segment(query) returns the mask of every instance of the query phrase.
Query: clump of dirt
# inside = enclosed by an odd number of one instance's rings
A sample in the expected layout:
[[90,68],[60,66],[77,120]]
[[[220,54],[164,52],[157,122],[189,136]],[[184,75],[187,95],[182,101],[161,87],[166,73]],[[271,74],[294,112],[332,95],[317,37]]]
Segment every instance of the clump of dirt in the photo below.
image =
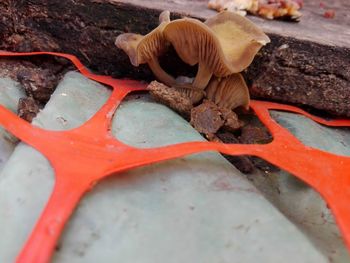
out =
[[239,137],[239,141],[244,144],[264,144],[268,143],[272,141],[272,137],[268,131],[264,126],[259,126],[261,127],[252,124],[248,124],[241,128],[241,134]]
[[239,120],[237,115],[233,111],[223,108],[218,107],[216,104],[208,100],[204,100],[199,106],[192,108],[191,113],[191,120],[190,122],[195,129],[199,132],[206,135],[209,139],[222,128],[229,131],[235,131],[242,127],[243,123]]
[[33,118],[36,116],[40,109],[39,108],[35,101],[32,97],[28,97],[26,98],[20,98],[18,105],[18,116],[25,120],[29,122],[32,122]]
[[17,78],[24,88],[27,95],[33,98],[33,101],[40,104],[46,104],[57,85],[59,81],[59,78],[53,74],[52,70],[48,69],[36,68],[29,68],[20,70],[17,74]]
[[244,122],[240,120],[239,119],[237,114],[233,111],[226,108],[220,108],[220,110],[223,116],[225,121],[223,127],[223,129],[229,131],[234,132],[238,130],[244,126]]
[[[207,139],[210,141],[237,144],[264,144],[272,141],[272,137],[267,129],[255,116],[252,112],[242,111],[238,111],[239,114],[229,109],[219,107],[213,102],[205,99],[197,105],[192,105],[190,99],[176,89],[165,85],[156,81],[152,81],[148,87],[153,98],[157,101],[168,106],[183,116],[187,120],[189,120],[192,126]],[[223,156],[243,173],[252,173],[256,168],[266,172],[277,171],[278,168],[259,158],[248,156],[235,156],[225,155]]]
[[190,122],[193,127],[199,132],[206,135],[207,137],[211,135],[216,133],[223,125],[224,124],[224,120],[221,112],[217,106],[213,102],[206,100],[204,100],[199,106],[195,107],[191,110],[191,120]]
[[150,92],[150,93],[155,100],[163,104],[168,106],[187,118],[190,116],[191,110],[193,106],[189,98],[184,95],[176,89],[172,88],[169,87],[163,84],[156,81],[152,81],[148,86],[147,88]]
[[40,108],[42,108],[46,104],[57,85],[65,73],[73,67],[66,60],[58,58],[43,56],[39,57],[15,58],[2,58],[0,61],[0,77],[8,77],[20,83],[24,89],[28,97],[19,101],[19,106],[18,113],[20,117],[30,122],[36,115]]

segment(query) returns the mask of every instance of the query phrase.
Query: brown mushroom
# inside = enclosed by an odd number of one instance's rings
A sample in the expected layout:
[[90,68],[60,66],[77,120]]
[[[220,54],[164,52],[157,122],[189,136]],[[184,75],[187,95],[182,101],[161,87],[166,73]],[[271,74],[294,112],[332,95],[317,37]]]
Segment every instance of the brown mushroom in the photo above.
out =
[[249,91],[247,86],[241,74],[239,73],[235,73],[223,78],[213,77],[208,85],[206,89],[206,94],[208,99],[212,101],[220,107],[232,110],[240,106],[242,106],[248,109],[250,100]]
[[209,19],[204,24],[196,19],[186,18],[173,21],[169,23],[164,27],[163,32],[164,38],[172,44],[180,58],[186,63],[192,65],[198,64],[198,72],[192,84],[194,88],[204,90],[210,80],[212,75],[219,77],[224,77],[234,73],[240,72],[245,69],[249,65],[260,48],[271,40],[267,37],[263,32],[247,19],[239,15],[230,12],[224,11]]
[[115,42],[116,46],[124,51],[129,57],[130,61],[132,65],[137,67],[141,64],[147,63],[154,74],[158,80],[169,86],[175,85],[176,83],[175,79],[170,75],[163,70],[159,64],[158,57],[165,52],[169,44],[163,37],[162,32],[164,28],[170,21],[170,15],[169,11],[163,11],[159,17],[159,26],[145,36],[139,34],[129,33],[122,34],[117,37]]

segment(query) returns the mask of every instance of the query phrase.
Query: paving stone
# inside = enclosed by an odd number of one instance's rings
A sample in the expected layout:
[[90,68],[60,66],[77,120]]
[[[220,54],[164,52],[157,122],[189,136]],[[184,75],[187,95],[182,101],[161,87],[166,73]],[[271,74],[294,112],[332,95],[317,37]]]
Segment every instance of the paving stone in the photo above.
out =
[[[17,108],[19,99],[26,96],[22,88],[18,83],[14,81],[9,78],[0,78],[0,105],[4,106],[13,112],[17,112]],[[6,162],[13,151],[16,144],[17,144],[17,140],[11,135],[7,132],[0,126],[0,172]]]
[[[68,224],[58,245],[53,262],[143,262],[281,262],[327,262],[326,257],[319,252],[304,234],[271,204],[263,196],[244,176],[220,155],[216,153],[201,153],[111,176],[97,185],[82,201]],[[12,262],[29,234],[46,201],[53,186],[54,176],[49,164],[39,153],[24,144],[20,144],[1,173],[0,178],[0,228],[2,235],[0,242],[0,262]],[[139,147],[150,147],[186,141],[204,140],[188,123],[165,106],[153,102],[148,99],[141,98],[124,102],[118,110],[113,122],[112,132],[124,142]],[[35,124],[48,129],[60,130],[75,127],[86,121],[103,104],[110,92],[100,85],[86,79],[78,73],[71,72],[67,74],[56,90],[46,108],[35,118]]]

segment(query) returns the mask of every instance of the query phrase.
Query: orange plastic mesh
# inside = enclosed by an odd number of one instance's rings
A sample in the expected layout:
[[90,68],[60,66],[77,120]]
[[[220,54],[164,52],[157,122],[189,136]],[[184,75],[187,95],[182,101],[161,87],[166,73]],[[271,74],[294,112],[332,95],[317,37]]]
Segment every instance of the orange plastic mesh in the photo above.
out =
[[97,113],[80,127],[66,131],[50,131],[33,126],[0,105],[0,125],[24,142],[38,150],[50,161],[55,173],[55,186],[46,206],[25,245],[17,258],[17,263],[40,263],[49,262],[63,228],[82,196],[100,180],[112,174],[130,169],[203,151],[216,151],[231,155],[251,155],[260,157],[303,180],[321,194],[331,208],[349,250],[350,248],[350,157],[341,156],[303,145],[297,138],[271,118],[268,110],[277,110],[288,111],[301,114],[319,123],[329,126],[350,126],[350,120],[326,120],[311,115],[296,107],[274,103],[258,101],[252,101],[250,107],[269,130],[273,137],[273,141],[267,144],[259,145],[227,144],[208,142],[191,142],[161,147],[145,149],[136,148],[125,144],[114,138],[110,132],[111,120],[116,109],[124,97],[130,92],[145,89],[146,85],[136,81],[114,79],[110,77],[96,75],[88,71],[75,56],[59,53],[46,52],[22,53],[0,52],[0,56],[16,56],[51,55],[67,58],[75,65],[82,74],[91,79],[112,87],[113,91],[108,100]]

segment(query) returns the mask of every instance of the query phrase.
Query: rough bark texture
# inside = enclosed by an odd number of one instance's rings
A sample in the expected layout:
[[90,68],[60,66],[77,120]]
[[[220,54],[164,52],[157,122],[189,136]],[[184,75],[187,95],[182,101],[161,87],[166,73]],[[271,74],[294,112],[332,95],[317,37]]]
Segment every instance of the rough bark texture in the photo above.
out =
[[[127,56],[122,50],[117,49],[114,43],[116,36],[125,32],[132,32],[146,34],[158,25],[159,10],[147,9],[127,4],[114,5],[107,3],[96,3],[92,1],[76,0],[39,0],[19,1],[5,0],[0,3],[0,12],[2,16],[0,23],[0,36],[2,40],[0,44],[1,49],[23,52],[28,51],[60,51],[77,55],[90,69],[103,74],[107,74],[117,77],[134,78],[148,80],[154,79],[147,65],[142,65],[136,68],[131,65]],[[174,59],[175,51],[171,51],[162,59],[161,64],[168,65],[167,69],[176,74],[185,75],[189,71],[193,72],[189,66],[183,65],[179,68],[180,59]],[[179,14],[172,17],[179,18]]]
[[148,86],[147,88],[154,99],[159,102],[166,105],[179,113],[187,119],[188,119],[191,113],[191,108],[192,110],[193,106],[189,98],[180,92],[179,93],[178,89],[172,88],[165,85],[156,81],[152,81]]
[[336,115],[341,115],[350,116],[350,49],[338,47],[325,46],[314,42],[297,40],[292,38],[281,37],[276,35],[270,35],[271,43],[260,52],[244,76],[248,82],[252,96],[256,98],[267,98],[279,101],[310,106],[317,109],[327,111]]
[[[154,79],[149,69],[145,64],[135,69],[130,63],[128,57],[114,46],[115,37],[119,34],[124,32],[147,33],[157,26],[159,10],[166,7],[179,12],[182,10],[191,15],[203,19],[215,13],[207,11],[205,1],[194,1],[195,10],[190,12],[191,7],[187,4],[179,7],[174,1],[153,2],[141,1],[136,5],[114,1],[74,0],[5,0],[0,2],[0,11],[2,18],[0,22],[0,49],[19,51],[48,50],[65,52],[75,54],[91,69],[97,72],[114,76],[150,80]],[[265,21],[253,18],[268,33],[272,40],[271,44],[263,48],[249,69],[245,72],[245,76],[251,86],[252,97],[264,98],[309,106],[339,115],[350,116],[350,45],[347,41],[349,16],[345,16],[337,22],[343,21],[344,30],[337,33],[343,36],[334,40],[336,33],[331,30],[337,26],[334,22],[324,18],[324,26],[318,21],[309,27],[305,24],[301,27],[282,24],[287,22]],[[167,71],[175,75],[193,75],[197,69],[183,64],[173,50],[161,59],[161,63]],[[344,3],[344,7],[340,6],[339,10],[349,7],[345,0],[339,0],[335,3]],[[308,28],[303,39],[303,27]],[[182,16],[175,13],[172,18],[178,18]],[[307,15],[316,15],[306,9]],[[324,41],[318,36],[325,35]],[[316,33],[311,32],[314,26]]]

